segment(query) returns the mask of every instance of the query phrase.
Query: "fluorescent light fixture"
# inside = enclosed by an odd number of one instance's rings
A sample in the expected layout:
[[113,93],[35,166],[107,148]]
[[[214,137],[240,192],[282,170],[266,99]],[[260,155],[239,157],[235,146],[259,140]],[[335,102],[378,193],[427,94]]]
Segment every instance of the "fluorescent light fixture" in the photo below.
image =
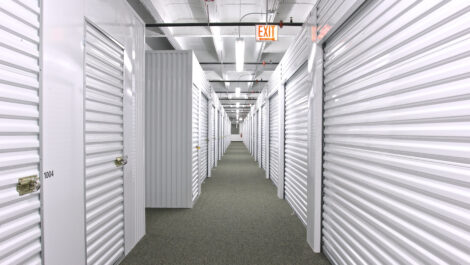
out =
[[239,102],[236,102],[236,107],[239,108],[240,104]]
[[239,112],[239,109],[236,110],[237,116]]
[[245,96],[245,100],[246,98],[247,100],[248,96],[247,94],[243,95]]
[[241,91],[240,87],[236,87],[235,91],[235,95],[236,97],[240,97],[240,91]]
[[245,47],[244,39],[242,38],[237,38],[236,41],[235,45],[236,53],[236,71],[238,72],[242,72],[243,70],[244,65]]
[[241,118],[238,120],[242,121],[242,118]]

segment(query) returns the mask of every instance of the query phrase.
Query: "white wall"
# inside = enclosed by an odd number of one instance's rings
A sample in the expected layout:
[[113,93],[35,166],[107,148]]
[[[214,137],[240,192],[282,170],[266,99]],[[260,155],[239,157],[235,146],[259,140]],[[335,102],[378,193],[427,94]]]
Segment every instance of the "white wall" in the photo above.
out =
[[145,232],[144,194],[143,190],[144,180],[143,170],[144,153],[143,142],[144,136],[141,124],[143,120],[144,44],[144,26],[125,0],[43,0],[43,43],[42,134],[42,159],[43,171],[54,170],[54,177],[43,180],[43,221],[44,263],[49,265],[60,264],[85,264],[84,176],[84,134],[83,107],[84,81],[83,77],[84,61],[84,29],[85,17],[108,33],[125,47],[126,55],[124,109],[125,107],[125,151],[129,156],[129,162],[125,170],[125,220],[126,254],[132,249]]
[[232,142],[235,141],[242,141],[242,137],[241,139],[240,134],[232,134],[230,138]]

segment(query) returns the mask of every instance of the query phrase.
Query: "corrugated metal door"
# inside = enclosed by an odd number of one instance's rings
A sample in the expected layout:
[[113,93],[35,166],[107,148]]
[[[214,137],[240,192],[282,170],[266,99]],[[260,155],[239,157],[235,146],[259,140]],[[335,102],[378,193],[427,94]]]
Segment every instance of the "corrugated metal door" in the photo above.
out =
[[0,259],[0,264],[41,264],[41,233],[40,192],[35,192],[20,196],[16,189],[19,178],[31,176],[40,176],[40,143],[39,139],[40,70],[39,66],[40,48],[40,9],[38,1],[28,1],[20,3],[13,1],[1,0],[0,5],[0,138]]
[[86,67],[85,72],[86,76],[85,81],[86,85],[85,96],[85,152],[86,160],[85,164],[86,206],[86,240],[87,264],[112,264],[124,254],[124,196],[123,177],[124,173],[123,166],[115,165],[115,159],[124,158],[123,115],[123,48],[97,28],[87,22],[86,29],[86,54],[85,59]]
[[269,164],[270,168],[269,169],[269,174],[270,178],[274,183],[276,187],[278,185],[279,173],[279,114],[279,95],[277,91],[275,94],[270,97],[269,102]]
[[193,84],[192,91],[192,168],[192,182],[191,180],[192,188],[192,201],[195,201],[199,194],[200,173],[199,170],[200,161],[199,160],[199,122],[199,108],[200,90]]
[[253,155],[255,159],[255,161],[259,161],[258,156],[258,147],[259,145],[258,138],[259,140],[258,133],[258,112],[256,111],[253,117],[253,125],[254,123],[253,132],[253,143],[254,153]]
[[261,109],[261,164],[263,169],[266,169],[266,135],[265,131],[266,127],[266,109],[264,104]]
[[306,63],[288,80],[286,85],[285,102],[285,197],[287,201],[304,224],[306,224],[307,212],[307,130],[309,79]]
[[257,156],[258,164],[261,168],[262,166],[262,112],[260,108],[257,112],[257,125],[258,123],[257,132],[257,148],[258,152]]
[[220,135],[219,137],[220,132],[219,123],[220,125],[219,118],[219,110],[216,109],[214,118],[216,130],[215,135],[215,139],[214,141],[216,142],[215,149],[215,157],[214,155],[215,161],[215,165],[217,166],[219,158],[219,145],[220,147],[219,141]]
[[210,146],[211,144],[210,149],[209,170],[213,168],[214,167],[215,155],[215,136],[216,138],[215,131],[215,121],[214,123],[215,108],[212,104],[211,106],[211,115],[210,120],[211,124],[210,129],[211,127]]
[[208,132],[208,101],[207,97],[203,94],[201,94],[200,113],[200,144],[201,148],[200,153],[200,162],[201,160],[200,167],[201,176],[200,182],[202,183],[208,175],[208,143],[209,139]]
[[470,264],[470,28],[470,1],[368,1],[325,45],[325,96],[324,110],[325,126],[323,243],[325,252],[337,264]]
[[219,138],[219,155],[218,159],[220,160],[223,154],[223,123],[222,114],[223,113],[219,112],[218,120]]

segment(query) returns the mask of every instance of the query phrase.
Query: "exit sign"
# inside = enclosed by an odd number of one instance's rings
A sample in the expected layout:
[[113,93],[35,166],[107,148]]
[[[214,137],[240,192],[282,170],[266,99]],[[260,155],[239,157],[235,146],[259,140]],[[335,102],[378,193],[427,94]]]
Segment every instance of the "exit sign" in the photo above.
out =
[[277,41],[278,37],[278,26],[276,25],[256,25],[256,40],[259,41]]

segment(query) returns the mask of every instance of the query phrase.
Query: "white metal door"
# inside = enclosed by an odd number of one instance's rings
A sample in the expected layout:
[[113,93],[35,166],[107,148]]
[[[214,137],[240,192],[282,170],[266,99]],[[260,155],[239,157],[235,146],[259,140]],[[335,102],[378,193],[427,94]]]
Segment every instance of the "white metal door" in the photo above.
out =
[[253,154],[255,161],[259,161],[258,156],[258,144],[259,146],[258,139],[258,112],[256,111],[253,116],[253,150],[254,150]]
[[337,264],[469,264],[470,260],[470,31],[470,1],[382,1],[372,0],[366,2],[325,45],[324,132],[324,169],[323,244],[325,253]]
[[205,95],[201,93],[200,114],[200,148],[201,146],[200,155],[200,173],[201,171],[200,180],[200,184],[204,181],[208,174],[208,143],[209,139],[208,130],[208,100]]
[[222,156],[223,152],[222,135],[223,137],[223,128],[222,115],[220,111],[218,111],[218,160],[220,160]]
[[194,202],[199,195],[200,179],[200,175],[199,177],[200,172],[199,167],[200,163],[199,158],[199,139],[199,108],[200,90],[193,84],[192,91],[192,150],[192,182],[191,180],[192,188],[192,201]]
[[307,147],[308,105],[309,77],[306,63],[288,80],[285,90],[285,197],[287,201],[304,224],[306,224],[307,212]]
[[218,162],[219,154],[219,135],[220,131],[219,126],[219,119],[218,121],[219,114],[219,110],[216,109],[215,112],[214,119],[216,131],[215,132],[215,138],[214,140],[215,144],[214,151],[215,149],[214,158],[215,162],[215,166],[217,166]]
[[214,119],[215,113],[215,108],[212,104],[211,106],[211,113],[210,120],[211,124],[210,129],[211,127],[210,145],[209,166],[210,164],[209,169],[210,170],[214,167],[215,155],[215,136],[216,138],[215,130],[216,132]]
[[269,168],[269,174],[270,178],[277,188],[279,177],[279,118],[279,95],[277,91],[273,96],[270,97],[269,102]]
[[124,173],[123,166],[119,164],[119,158],[126,159],[124,155],[123,114],[123,58],[124,51],[122,47],[101,31],[91,24],[87,22],[86,31],[85,81],[86,85],[85,96],[85,152],[86,160],[85,164],[86,226],[86,242],[87,264],[112,264],[124,255],[124,192],[123,179]]
[[265,131],[266,127],[266,105],[263,105],[261,109],[261,162],[262,168],[266,170],[266,135]]
[[16,189],[16,185],[20,178],[32,176],[36,179],[40,177],[40,108],[40,7],[38,1],[20,1],[2,0],[0,4],[0,195],[0,264],[41,264],[41,234],[40,193],[36,191],[20,196]]
[[257,132],[257,155],[258,164],[261,168],[262,166],[262,112],[260,109],[256,112],[257,114],[257,122],[258,126],[257,127]]

